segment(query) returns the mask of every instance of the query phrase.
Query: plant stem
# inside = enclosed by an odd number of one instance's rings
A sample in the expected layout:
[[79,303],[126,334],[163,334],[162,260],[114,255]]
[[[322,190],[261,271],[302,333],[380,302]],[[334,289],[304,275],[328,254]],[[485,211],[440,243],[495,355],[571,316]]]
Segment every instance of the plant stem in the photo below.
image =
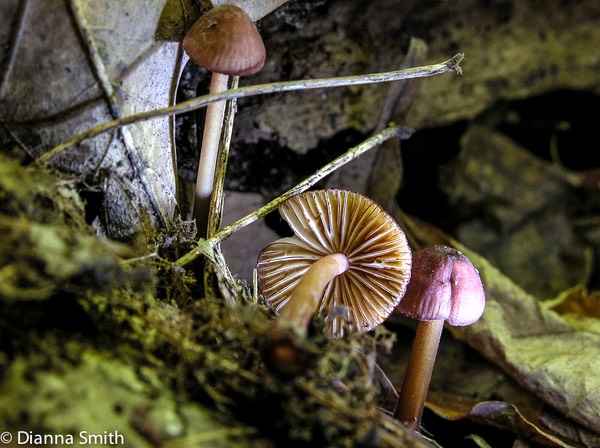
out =
[[396,407],[394,417],[413,430],[418,430],[420,423],[436,357],[444,323],[442,319],[432,321],[421,321],[418,325],[409,361]]
[[[230,100],[226,102],[225,113],[223,119],[221,133],[221,138],[217,163],[215,170],[213,186],[213,190],[210,203],[208,222],[207,237],[211,237],[220,229],[223,213],[225,180],[229,156],[229,151],[233,130],[233,125],[237,107],[235,100]],[[237,88],[239,80],[239,76],[230,76],[228,87],[230,89]]]
[[[206,233],[205,237],[209,238],[217,232],[221,224],[223,212],[224,198],[224,185],[229,153],[229,148],[233,129],[233,125],[236,109],[235,100],[227,100],[221,125],[220,139],[218,149],[218,157],[214,172],[213,190],[210,196],[210,203],[206,211],[207,221],[202,221],[207,223]],[[216,266],[213,262],[204,264],[204,288],[205,294],[216,296],[214,289],[215,281],[214,283]],[[234,88],[238,86],[239,76],[229,76],[228,88]],[[214,244],[215,255],[220,254],[219,242]]]
[[[215,170],[218,156],[222,125],[226,103],[224,100],[208,104],[206,112],[202,142],[199,158],[199,162],[195,189],[193,209],[193,216],[195,220],[199,237],[206,237],[208,225],[208,213],[213,187]],[[209,90],[210,94],[216,94],[227,90],[229,76],[224,74],[217,73],[213,73]]]
[[451,72],[462,74],[460,63],[464,57],[464,53],[459,53],[446,61],[436,64],[388,72],[372,74],[308,80],[289,81],[243,87],[216,94],[211,94],[193,99],[168,107],[119,118],[99,125],[73,137],[67,141],[53,148],[38,158],[37,163],[47,163],[57,154],[81,141],[129,124],[150,119],[189,112],[204,107],[210,103],[237,98],[273,93],[301,90],[347,86],[395,81],[403,79],[426,77]]

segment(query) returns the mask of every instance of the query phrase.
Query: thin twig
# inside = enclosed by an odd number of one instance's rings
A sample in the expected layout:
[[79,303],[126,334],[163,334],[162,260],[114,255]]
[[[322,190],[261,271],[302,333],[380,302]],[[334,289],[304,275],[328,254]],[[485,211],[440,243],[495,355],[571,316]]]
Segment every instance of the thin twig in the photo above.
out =
[[216,94],[211,94],[186,101],[176,105],[119,118],[95,127],[75,136],[45,153],[36,160],[40,163],[47,163],[57,154],[81,141],[125,125],[154,118],[184,113],[198,109],[214,102],[264,94],[302,90],[348,86],[395,81],[403,79],[426,77],[451,72],[461,75],[462,71],[459,64],[464,57],[464,53],[459,53],[448,60],[437,64],[388,72],[372,74],[308,80],[287,81],[243,87]]
[[[199,237],[210,238],[216,233],[221,224],[223,214],[225,177],[228,163],[229,150],[233,129],[234,119],[237,107],[235,99],[226,102],[221,120],[219,145],[215,165],[211,174],[212,184],[209,204],[205,202],[194,202],[194,213]],[[220,278],[232,278],[227,267],[226,263],[206,263],[204,267],[204,288],[205,294],[215,296],[214,283],[216,272],[219,268],[226,269],[225,273],[221,273]],[[229,76],[228,88],[237,87],[239,80],[239,76]],[[213,247],[215,258],[223,257],[217,243]],[[208,207],[201,213],[197,213],[199,207]],[[206,149],[203,142],[202,152]]]
[[401,127],[390,127],[369,138],[351,149],[320,169],[310,176],[275,199],[246,216],[225,227],[210,239],[219,242],[225,239],[238,230],[275,210],[284,202],[292,196],[305,191],[329,174],[362,154],[389,139],[395,137],[403,139],[408,139],[413,133],[412,129]]
[[202,249],[196,248],[176,261],[177,265],[183,266],[193,261],[201,255],[206,255],[207,249],[215,247],[222,241],[240,229],[248,225],[278,208],[281,204],[292,196],[305,191],[330,173],[369,150],[391,138],[408,139],[412,134],[414,130],[402,127],[389,127],[374,135],[358,145],[350,149],[345,153],[320,169],[306,179],[260,208],[236,221],[230,225],[225,227],[208,240],[200,239],[199,244]]

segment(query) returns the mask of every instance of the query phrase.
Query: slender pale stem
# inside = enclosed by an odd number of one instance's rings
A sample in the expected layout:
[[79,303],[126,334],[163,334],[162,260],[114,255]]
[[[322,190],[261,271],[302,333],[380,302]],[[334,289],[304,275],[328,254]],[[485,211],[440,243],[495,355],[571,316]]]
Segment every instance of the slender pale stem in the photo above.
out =
[[419,322],[416,333],[409,361],[394,414],[395,418],[414,430],[419,428],[434,365],[444,324],[443,320]]
[[[222,125],[226,103],[226,101],[220,101],[209,104],[206,110],[206,114],[196,182],[193,209],[193,214],[198,231],[198,236],[202,237],[206,237],[208,222],[208,214],[211,196],[213,191],[214,178],[219,149]],[[223,74],[213,73],[211,79],[210,90],[210,94],[214,94],[226,91],[228,83],[229,76]]]
[[349,265],[346,255],[339,253],[335,253],[324,256],[313,263],[303,275],[293,291],[290,298],[279,311],[279,314],[275,321],[276,326],[293,326],[304,333],[313,315],[319,310],[319,302],[323,296],[326,289],[329,284],[334,278],[347,270]]
[[214,102],[238,98],[272,93],[312,89],[348,86],[374,83],[395,81],[403,79],[426,77],[451,72],[462,74],[460,63],[464,57],[464,53],[460,53],[441,63],[431,65],[381,73],[320,79],[277,82],[269,84],[249,86],[196,98],[168,107],[119,118],[92,128],[51,149],[37,159],[37,163],[47,163],[57,154],[81,141],[129,124],[150,119],[189,112],[203,107]]

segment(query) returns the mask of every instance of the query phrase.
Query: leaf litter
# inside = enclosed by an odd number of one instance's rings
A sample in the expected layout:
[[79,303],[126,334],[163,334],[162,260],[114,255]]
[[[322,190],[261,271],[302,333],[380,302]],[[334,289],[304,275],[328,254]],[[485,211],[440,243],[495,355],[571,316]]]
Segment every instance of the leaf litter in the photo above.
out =
[[[271,445],[252,429],[271,422],[231,425],[232,416],[235,421],[266,395],[277,401],[272,415],[279,433],[298,441],[306,441],[316,433],[324,443],[346,445],[357,439],[386,443],[386,431],[392,431],[384,416],[373,413],[377,392],[368,362],[354,350],[371,346],[372,340],[332,342],[320,338],[317,323],[311,343],[315,363],[301,381],[278,378],[260,365],[260,337],[271,315],[259,304],[232,305],[218,300],[198,301],[193,278],[170,264],[163,246],[150,248],[151,257],[131,261],[129,248],[97,241],[87,226],[81,199],[63,178],[52,180],[47,172],[19,171],[20,163],[6,159],[1,163],[19,176],[2,176],[2,219],[10,236],[3,248],[2,331],[0,363],[4,368],[5,408],[14,407],[13,412],[1,414],[8,427],[23,424],[18,404],[32,402],[41,406],[31,406],[33,419],[43,427],[58,429],[37,393],[45,388],[43,376],[59,364],[66,372],[76,366],[84,367],[73,381],[59,375],[52,379],[67,386],[62,390],[51,389],[55,396],[66,397],[79,380],[94,387],[102,381],[85,367],[112,366],[124,376],[140,376],[145,384],[155,384],[152,395],[174,390],[175,396],[164,395],[166,409],[174,407],[179,415],[195,416],[184,421],[192,435],[163,431],[171,416],[152,417],[152,409],[142,405],[143,412],[127,404],[129,399],[139,397],[139,385],[130,384],[133,396],[112,402],[115,420],[124,412],[147,441],[177,443],[202,439],[207,430],[194,427],[199,411],[188,408],[203,402],[219,409],[218,419],[227,438],[254,437],[257,444]],[[600,389],[597,377],[590,373],[598,371],[597,296],[582,288],[570,290],[547,306],[474,252],[442,235],[441,240],[463,250],[481,270],[488,296],[488,307],[482,320],[470,328],[450,329],[453,336],[467,343],[559,414],[533,420],[509,403],[480,402],[463,414],[496,425],[507,411],[520,428],[509,428],[521,437],[531,429],[534,443],[561,443],[543,430],[543,426],[574,445],[598,446]],[[22,133],[29,128],[3,117],[13,135],[20,136],[30,157],[63,136],[62,108],[55,110],[59,120],[43,128],[39,141]],[[121,156],[123,149],[113,155],[115,137],[126,147],[128,138],[119,134],[96,144],[101,158],[92,163],[100,174]],[[167,249],[186,252],[191,246],[187,230],[176,223],[172,232],[161,240],[180,240]],[[424,224],[412,225],[409,217],[398,216],[410,232],[419,234],[419,243],[440,242],[439,232],[423,233]],[[100,101],[100,121],[105,120],[118,103],[109,96]],[[97,71],[112,55],[100,51],[91,66],[80,67],[85,73]],[[491,212],[501,226],[514,227],[514,214]],[[144,375],[124,367],[132,361],[157,374]],[[103,276],[81,268],[100,258]],[[407,446],[420,446],[426,443],[399,432]],[[74,324],[66,313],[74,313],[85,320]],[[47,319],[48,309],[60,316],[54,323]],[[32,326],[23,335],[15,322]],[[62,226],[78,231],[68,239]],[[102,351],[120,341],[113,354]],[[3,89],[16,78],[3,78]],[[46,327],[39,335],[34,329],[44,323]],[[541,206],[533,200],[526,200],[526,206]],[[586,267],[586,260],[577,258],[578,266]],[[522,221],[538,214],[534,208]],[[15,223],[14,214],[28,218]],[[70,255],[71,251],[79,254],[75,263]],[[34,187],[41,177],[44,188]],[[25,375],[23,365],[34,368]],[[542,172],[541,180],[547,180],[548,172]],[[568,284],[585,278],[572,277]],[[553,285],[554,292],[565,287]],[[26,299],[36,295],[35,303]],[[13,185],[25,185],[25,191]],[[376,429],[370,418],[378,421]]]

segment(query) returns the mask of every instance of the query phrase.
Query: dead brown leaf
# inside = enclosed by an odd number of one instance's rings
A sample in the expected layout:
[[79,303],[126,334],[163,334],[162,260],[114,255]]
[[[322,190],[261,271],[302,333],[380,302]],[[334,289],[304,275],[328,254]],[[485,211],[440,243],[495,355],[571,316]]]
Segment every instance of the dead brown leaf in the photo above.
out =
[[577,285],[564,291],[555,299],[546,304],[548,308],[560,314],[570,325],[579,330],[592,332],[600,334],[600,291],[594,291],[590,292],[581,285]]
[[579,316],[600,319],[600,291],[595,291],[589,292],[584,286],[579,285],[565,291],[559,297],[552,307],[553,310],[562,315],[571,313],[579,315]]
[[[4,62],[0,74],[0,119],[4,125],[0,132],[0,142],[14,141],[35,158],[71,137],[96,125],[126,115],[172,104],[177,80],[183,61],[178,41],[157,40],[157,35],[172,37],[185,21],[184,1],[152,0],[145,3],[75,0],[69,2],[62,0],[10,0],[1,4],[0,27],[3,31],[1,48],[6,49],[0,57]],[[175,173],[173,166],[172,124],[169,118],[133,124],[114,133],[88,140],[57,155],[51,162],[60,169],[84,177],[88,183],[102,186],[105,214],[98,217],[97,225],[111,236],[124,236],[145,222],[171,223],[175,207]],[[169,18],[170,23],[161,23],[161,17]]]
[[[0,120],[0,144],[16,143],[35,159],[62,142],[99,124],[124,116],[165,107],[174,103],[179,76],[187,59],[180,47],[181,37],[199,11],[192,0],[153,0],[142,2],[125,2],[78,0],[7,0],[0,4]],[[101,135],[61,152],[51,159],[55,167],[77,175],[101,189],[103,198],[96,226],[111,237],[124,237],[145,224],[164,226],[172,223],[176,208],[176,173],[172,117],[134,123],[111,134]],[[276,0],[267,2],[242,2],[255,21],[285,2]]]
[[511,432],[519,438],[541,446],[560,447],[568,446],[563,441],[552,435],[545,432],[527,419],[515,405],[499,401],[487,401],[481,402],[464,398],[459,398],[455,396],[447,397],[440,394],[429,394],[427,407],[440,416],[448,420],[457,420],[465,418],[469,418],[480,423],[496,427]]

